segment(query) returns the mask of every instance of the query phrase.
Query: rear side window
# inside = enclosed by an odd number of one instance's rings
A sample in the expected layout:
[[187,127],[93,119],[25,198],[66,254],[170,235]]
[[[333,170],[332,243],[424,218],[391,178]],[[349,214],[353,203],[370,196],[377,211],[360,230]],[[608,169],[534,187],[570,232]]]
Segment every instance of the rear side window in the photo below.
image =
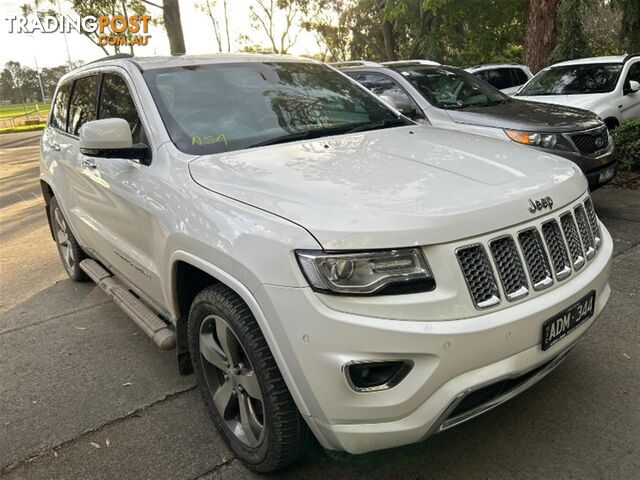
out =
[[59,87],[54,104],[53,110],[50,123],[51,126],[62,131],[66,131],[66,126],[68,109],[69,99],[72,83],[68,82]]
[[511,70],[516,81],[516,85],[521,85],[525,83],[529,80],[529,78],[525,72],[521,69],[519,68],[515,68]]
[[490,69],[482,71],[481,78],[496,88],[501,90],[512,87],[515,85],[509,68],[499,68],[497,69]]
[[97,75],[92,75],[75,80],[69,111],[69,120],[68,133],[77,136],[80,128],[86,122],[96,120],[97,88]]
[[143,128],[134,103],[125,80],[121,76],[112,73],[104,74],[100,98],[99,115],[99,119],[114,118],[121,118],[126,120],[130,126],[134,143],[147,143]]

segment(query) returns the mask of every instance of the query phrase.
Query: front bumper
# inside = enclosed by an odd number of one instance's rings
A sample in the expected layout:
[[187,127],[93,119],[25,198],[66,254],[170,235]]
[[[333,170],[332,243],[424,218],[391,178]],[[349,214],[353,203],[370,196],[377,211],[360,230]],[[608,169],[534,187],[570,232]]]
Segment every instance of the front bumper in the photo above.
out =
[[[597,256],[574,278],[545,293],[509,307],[467,318],[434,321],[400,320],[350,313],[332,308],[310,289],[263,285],[254,294],[263,308],[281,355],[285,359],[286,377],[295,400],[321,444],[328,449],[360,453],[414,443],[437,431],[472,417],[451,419],[459,400],[478,388],[543,367],[520,386],[526,388],[544,376],[590,327],[604,307],[609,297],[608,275],[612,249],[611,237],[602,225],[602,245]],[[360,394],[350,388],[342,370],[346,362],[409,359],[415,365],[405,379],[392,389]],[[596,290],[596,303],[593,317],[546,351],[540,350],[541,324],[591,291]],[[509,398],[513,392],[480,405],[476,414]]]
[[[586,176],[591,190],[594,190],[602,186],[611,181],[617,172],[618,166],[615,153],[615,149],[612,145],[608,151],[598,156],[591,156],[573,152],[564,151],[556,149],[543,149],[545,152],[565,158],[577,164]],[[614,175],[605,180],[601,179],[600,174],[611,167],[614,169]]]

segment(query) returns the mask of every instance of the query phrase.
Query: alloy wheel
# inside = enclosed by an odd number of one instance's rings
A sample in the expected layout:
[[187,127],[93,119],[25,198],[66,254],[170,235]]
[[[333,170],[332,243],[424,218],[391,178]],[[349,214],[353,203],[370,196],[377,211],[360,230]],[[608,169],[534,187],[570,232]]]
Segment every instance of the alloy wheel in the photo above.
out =
[[56,242],[64,265],[67,271],[71,272],[75,269],[76,261],[73,254],[73,250],[69,238],[69,232],[67,223],[59,207],[54,209],[55,231]]
[[265,434],[263,401],[260,386],[254,370],[242,345],[228,323],[218,315],[208,315],[202,322],[200,329],[199,342],[200,358],[208,389],[216,409],[229,430],[245,445],[252,448],[261,444]]

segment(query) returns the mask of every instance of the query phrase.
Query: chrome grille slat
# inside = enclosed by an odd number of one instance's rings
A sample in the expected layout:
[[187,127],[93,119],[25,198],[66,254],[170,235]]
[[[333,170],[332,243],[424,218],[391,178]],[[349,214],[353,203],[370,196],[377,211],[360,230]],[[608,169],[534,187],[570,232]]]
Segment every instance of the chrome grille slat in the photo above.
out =
[[594,241],[596,250],[600,249],[601,238],[601,234],[597,219],[591,198],[587,198],[584,203],[584,205],[591,230],[594,237]]
[[533,286],[533,290],[540,291],[545,289],[553,284],[553,280],[549,263],[539,232],[534,228],[529,229],[518,233],[518,238]]
[[596,256],[601,242],[601,231],[591,198],[587,196],[583,201],[576,201],[569,207],[546,217],[537,224],[531,224],[516,233],[511,228],[508,233],[457,247],[455,253],[473,303],[477,309],[494,308],[501,304],[503,295],[509,302],[516,302],[553,286],[554,281],[563,281],[579,271]]
[[576,224],[571,212],[566,212],[560,216],[560,223],[567,243],[573,266],[576,271],[580,270],[586,262]]
[[571,268],[566,247],[557,221],[555,219],[544,223],[542,226],[542,232],[557,280],[561,281],[567,278],[571,273]]
[[473,301],[477,308],[481,309],[493,307],[500,303],[500,296],[497,284],[490,262],[483,246],[479,244],[469,245],[456,250],[456,255]]
[[582,242],[587,260],[591,260],[596,253],[594,236],[588,223],[587,217],[583,205],[578,205],[574,210],[575,215]]
[[511,301],[515,301],[525,297],[529,294],[528,284],[522,263],[514,241],[511,236],[504,236],[491,241],[490,248],[503,288],[507,300]]

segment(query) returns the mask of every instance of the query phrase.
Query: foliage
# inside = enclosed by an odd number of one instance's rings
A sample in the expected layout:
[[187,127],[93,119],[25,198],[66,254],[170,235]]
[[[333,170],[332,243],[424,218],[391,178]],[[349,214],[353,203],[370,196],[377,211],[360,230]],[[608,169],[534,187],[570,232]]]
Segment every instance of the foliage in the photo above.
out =
[[612,7],[618,9],[622,15],[622,19],[619,39],[623,49],[627,52],[640,52],[640,0],[611,0]]
[[620,168],[623,170],[631,170],[636,171],[640,170],[640,119],[634,119],[622,123],[613,133],[614,142],[617,152],[617,157],[620,162]]
[[309,30],[315,31],[325,44],[330,55],[334,60],[367,59],[383,61],[407,58],[427,58],[445,63],[466,65],[492,61],[516,61],[520,59],[523,30],[523,1],[489,0],[484,2],[443,0],[344,0],[331,3],[333,8],[332,14],[323,9],[321,17],[315,16],[304,26]]
[[[0,72],[0,99],[5,100],[9,100],[14,103],[28,102],[37,100],[40,101],[42,96],[37,73],[35,69],[22,65],[18,62],[11,61],[6,63],[4,68]],[[51,68],[43,68],[40,72],[40,77],[46,100],[52,97],[60,77],[67,72],[67,66],[60,66]]]
[[557,11],[556,24],[557,31],[556,42],[550,61],[555,62],[580,58],[588,57],[592,55],[588,41],[584,30],[583,19],[583,15],[586,13],[582,6],[586,3],[582,0],[561,0]]
[[611,6],[610,0],[583,0],[580,14],[582,18],[585,34],[588,44],[588,48],[594,56],[613,55],[618,55],[624,52],[620,41],[622,21],[622,12],[618,9]]

